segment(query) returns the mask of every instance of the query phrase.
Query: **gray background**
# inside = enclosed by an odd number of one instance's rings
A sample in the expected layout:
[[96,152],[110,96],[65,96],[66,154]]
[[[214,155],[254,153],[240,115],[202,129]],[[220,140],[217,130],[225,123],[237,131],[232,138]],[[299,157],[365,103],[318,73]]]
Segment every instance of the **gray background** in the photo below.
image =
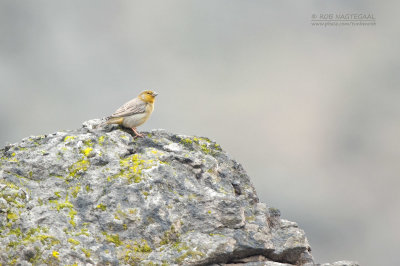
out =
[[[399,1],[252,1],[216,0],[188,1],[0,1],[0,144],[17,142],[23,137],[79,127],[82,121],[108,115],[143,89],[154,88],[159,94],[153,116],[140,130],[163,128],[176,133],[206,136],[215,140],[245,167],[255,185],[261,200],[281,210],[284,218],[295,221],[304,229],[313,248],[312,253],[318,263],[346,259],[358,260],[363,265],[399,265],[400,213],[399,183],[400,129],[399,117],[400,45]],[[374,13],[377,26],[351,27],[313,27],[310,22],[313,13]]]

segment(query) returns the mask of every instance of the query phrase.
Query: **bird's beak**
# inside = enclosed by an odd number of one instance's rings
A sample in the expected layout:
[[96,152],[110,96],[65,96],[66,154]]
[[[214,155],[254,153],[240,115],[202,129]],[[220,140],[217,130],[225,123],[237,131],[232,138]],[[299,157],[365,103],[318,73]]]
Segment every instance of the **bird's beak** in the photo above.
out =
[[154,97],[158,95],[158,93],[157,92],[153,92],[153,95]]

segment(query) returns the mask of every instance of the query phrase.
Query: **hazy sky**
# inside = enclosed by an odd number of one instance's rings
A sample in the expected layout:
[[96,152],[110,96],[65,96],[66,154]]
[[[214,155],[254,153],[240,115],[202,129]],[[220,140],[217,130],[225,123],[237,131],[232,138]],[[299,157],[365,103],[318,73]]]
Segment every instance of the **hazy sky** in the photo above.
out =
[[[42,1],[2,1],[0,5],[0,145],[17,142],[24,137],[80,127],[83,121],[108,115],[143,89],[150,88],[159,92],[153,116],[140,130],[162,128],[175,133],[206,136],[217,141],[234,158],[244,165],[254,184],[262,201],[280,209],[284,218],[297,222],[305,230],[313,249],[312,253],[317,262],[330,262],[343,259],[357,260],[363,265],[400,265],[399,250],[400,198],[399,194],[400,154],[400,44],[399,1],[290,1],[244,0],[120,1]],[[376,26],[313,26],[310,19],[321,14],[353,14],[374,14]]]

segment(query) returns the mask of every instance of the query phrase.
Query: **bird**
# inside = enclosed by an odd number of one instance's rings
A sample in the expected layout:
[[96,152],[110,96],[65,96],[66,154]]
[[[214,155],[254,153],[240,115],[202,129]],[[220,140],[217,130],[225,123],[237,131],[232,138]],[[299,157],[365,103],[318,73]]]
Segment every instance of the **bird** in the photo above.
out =
[[135,98],[127,102],[120,107],[110,116],[106,117],[106,121],[100,124],[99,126],[110,124],[117,124],[130,129],[135,133],[135,137],[144,137],[144,135],[138,132],[137,132],[136,128],[144,123],[148,120],[154,109],[154,105],[155,97],[159,94],[155,92],[150,90],[144,90]]

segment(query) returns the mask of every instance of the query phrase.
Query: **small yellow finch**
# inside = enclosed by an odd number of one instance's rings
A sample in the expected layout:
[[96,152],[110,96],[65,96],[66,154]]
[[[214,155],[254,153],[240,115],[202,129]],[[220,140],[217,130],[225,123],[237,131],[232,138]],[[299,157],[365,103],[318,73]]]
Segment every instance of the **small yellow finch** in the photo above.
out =
[[105,119],[107,120],[98,126],[101,126],[107,124],[117,124],[132,129],[136,136],[134,137],[143,137],[143,134],[141,134],[136,131],[136,127],[140,126],[147,121],[154,109],[154,104],[155,98],[158,94],[155,92],[150,90],[146,90],[142,92],[135,98],[126,103],[119,108],[110,116]]

